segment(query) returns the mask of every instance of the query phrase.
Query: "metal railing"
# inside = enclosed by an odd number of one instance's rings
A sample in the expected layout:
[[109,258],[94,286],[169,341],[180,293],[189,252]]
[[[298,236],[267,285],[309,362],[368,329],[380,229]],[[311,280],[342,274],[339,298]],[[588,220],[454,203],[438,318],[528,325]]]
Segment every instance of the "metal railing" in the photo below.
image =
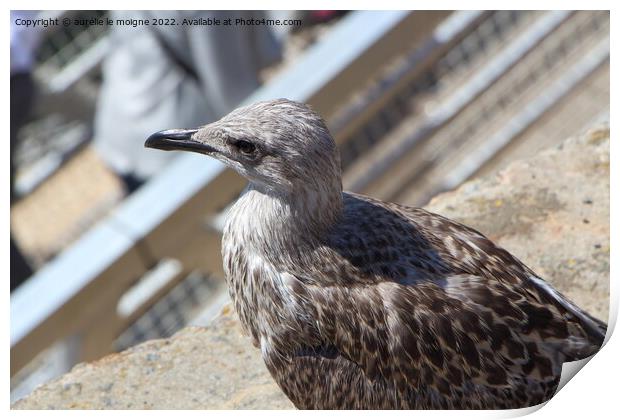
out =
[[[423,75],[413,82],[414,88],[400,93],[407,98],[392,97],[385,108],[394,107],[407,100],[413,109],[401,123],[391,126],[382,137],[381,145],[371,144],[366,155],[359,159],[346,171],[344,182],[346,188],[406,204],[421,205],[438,193],[457,187],[489,162],[540,120],[609,59],[609,14],[605,12],[525,12],[509,20],[501,16],[511,12],[492,12],[469,36],[478,37],[478,32],[501,29],[507,36],[501,48],[484,55],[482,60],[475,60],[474,71],[456,71],[457,77],[442,73],[440,68],[430,69],[443,76],[428,87],[415,89],[415,83],[425,83]],[[446,57],[472,43],[468,37],[455,45]],[[463,56],[460,67],[471,67],[466,62],[472,59],[472,53]],[[436,66],[441,67],[443,59],[438,59]],[[600,107],[605,108],[609,103],[601,102]],[[492,24],[499,19],[503,25]]]

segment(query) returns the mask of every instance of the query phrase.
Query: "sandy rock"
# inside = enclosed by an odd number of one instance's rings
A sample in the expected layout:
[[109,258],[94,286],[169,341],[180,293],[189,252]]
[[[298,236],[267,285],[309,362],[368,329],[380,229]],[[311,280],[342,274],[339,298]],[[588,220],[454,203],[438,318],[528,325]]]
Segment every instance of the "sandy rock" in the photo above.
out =
[[[559,148],[547,151],[528,161],[515,162],[495,176],[466,183],[455,191],[443,194],[433,199],[427,208],[467,224],[479,230],[521,259],[539,274],[581,306],[602,319],[607,319],[609,303],[609,129],[604,127],[577,138],[568,140]],[[236,316],[228,309],[208,328],[189,327],[169,339],[151,341],[92,363],[78,365],[68,374],[35,390],[32,394],[14,404],[15,409],[79,408],[78,409],[287,409],[294,408],[271,379],[260,357],[260,353],[241,332]]]
[[149,341],[120,353],[107,356],[93,363],[79,364],[70,372],[57,380],[38,388],[29,396],[15,403],[13,409],[290,409],[294,407],[282,393],[271,378],[262,361],[259,351],[252,346],[248,337],[242,335],[240,325],[228,306],[222,314],[209,328],[187,327],[169,339]]

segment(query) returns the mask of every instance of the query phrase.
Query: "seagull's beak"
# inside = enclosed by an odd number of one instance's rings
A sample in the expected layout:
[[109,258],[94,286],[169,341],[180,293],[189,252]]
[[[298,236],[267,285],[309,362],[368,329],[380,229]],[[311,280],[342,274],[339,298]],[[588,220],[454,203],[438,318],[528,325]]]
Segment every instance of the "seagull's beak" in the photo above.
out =
[[149,136],[145,143],[145,147],[163,150],[179,150],[192,151],[202,153],[208,153],[216,151],[216,149],[203,142],[193,138],[193,135],[198,132],[198,129],[171,129],[169,130],[160,131]]

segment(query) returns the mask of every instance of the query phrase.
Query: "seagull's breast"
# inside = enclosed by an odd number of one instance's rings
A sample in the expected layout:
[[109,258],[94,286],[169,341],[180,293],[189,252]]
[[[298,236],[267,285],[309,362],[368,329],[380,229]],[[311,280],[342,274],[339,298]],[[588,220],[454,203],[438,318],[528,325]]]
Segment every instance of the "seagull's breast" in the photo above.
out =
[[230,295],[244,329],[252,336],[255,345],[264,351],[273,347],[272,343],[277,342],[279,351],[286,349],[288,343],[297,343],[301,339],[290,334],[308,330],[299,324],[307,322],[306,308],[302,307],[302,302],[295,288],[301,285],[294,276],[278,267],[270,256],[264,242],[268,239],[268,235],[258,232],[252,215],[247,212],[241,203],[241,207],[232,208],[222,238],[222,251],[225,275]]

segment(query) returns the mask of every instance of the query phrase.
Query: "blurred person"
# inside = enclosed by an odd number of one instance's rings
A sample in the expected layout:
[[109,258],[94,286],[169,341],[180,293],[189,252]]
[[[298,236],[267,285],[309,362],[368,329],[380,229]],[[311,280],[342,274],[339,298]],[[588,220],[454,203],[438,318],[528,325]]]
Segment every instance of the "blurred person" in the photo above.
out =
[[[15,153],[18,142],[18,132],[28,118],[31,110],[35,94],[35,86],[32,76],[36,52],[41,36],[41,27],[28,27],[15,23],[20,19],[35,19],[39,11],[10,11],[10,18],[10,204],[14,203],[16,197],[14,189],[16,167],[15,162]],[[12,291],[33,273],[31,268],[11,235],[10,242],[10,290]]]
[[[143,140],[154,131],[171,126],[195,126],[218,119],[236,106],[259,86],[259,70],[281,59],[281,46],[269,26],[234,26],[235,19],[263,18],[264,14],[259,11],[112,11],[110,16],[115,22],[110,34],[111,51],[103,63],[103,84],[95,120],[95,148],[110,168],[123,179],[129,194],[169,162],[176,154],[150,154],[143,151]],[[160,23],[166,23],[166,19],[175,19],[176,26],[156,25],[123,26],[116,24],[117,18],[129,23],[131,19],[161,19]],[[181,25],[182,20],[218,19],[221,25]],[[234,25],[224,26],[222,21],[230,17]]]

